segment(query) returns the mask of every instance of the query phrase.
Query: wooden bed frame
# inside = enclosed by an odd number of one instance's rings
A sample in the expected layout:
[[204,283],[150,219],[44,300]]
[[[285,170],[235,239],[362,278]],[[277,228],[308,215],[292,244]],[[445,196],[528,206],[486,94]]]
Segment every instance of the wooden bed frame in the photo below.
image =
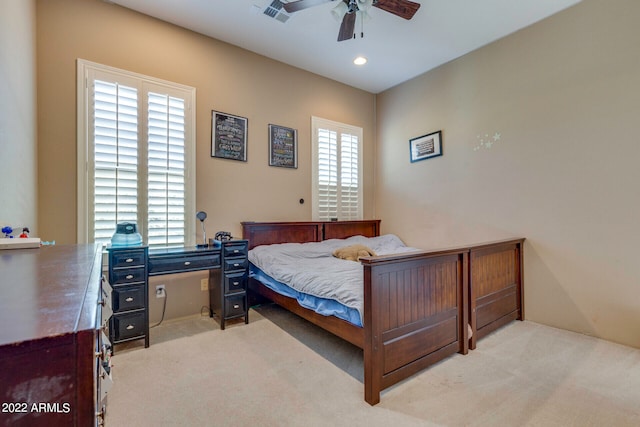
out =
[[[478,339],[514,319],[523,320],[522,264],[522,238],[473,246],[363,258],[361,262],[364,268],[364,327],[359,327],[335,317],[320,315],[299,305],[295,299],[280,295],[253,279],[249,279],[249,293],[264,297],[364,350],[364,371],[365,401],[372,405],[379,403],[381,391],[407,378],[456,352],[467,354],[469,349],[475,348]],[[372,237],[380,235],[380,220],[330,222],[243,222],[243,238],[249,240],[249,248],[266,244],[316,242],[333,238],[345,238],[355,235]],[[467,325],[471,326],[471,337]]]

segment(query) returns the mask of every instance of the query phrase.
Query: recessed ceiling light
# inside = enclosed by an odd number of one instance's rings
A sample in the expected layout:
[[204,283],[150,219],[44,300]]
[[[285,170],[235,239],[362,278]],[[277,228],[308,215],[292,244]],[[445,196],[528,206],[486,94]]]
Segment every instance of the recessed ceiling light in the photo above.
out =
[[356,65],[363,65],[367,63],[367,58],[366,58],[362,56],[359,56],[355,58],[353,62]]

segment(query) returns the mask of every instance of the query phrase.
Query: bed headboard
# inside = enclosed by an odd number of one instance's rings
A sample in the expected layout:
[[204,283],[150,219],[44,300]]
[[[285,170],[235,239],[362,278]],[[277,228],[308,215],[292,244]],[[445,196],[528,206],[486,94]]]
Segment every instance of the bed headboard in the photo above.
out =
[[362,235],[366,237],[374,237],[380,235],[380,220],[358,220],[360,221],[310,222],[242,222],[243,238],[249,240],[249,249],[260,245],[282,243],[297,243],[316,242],[336,238],[345,238],[357,235]]

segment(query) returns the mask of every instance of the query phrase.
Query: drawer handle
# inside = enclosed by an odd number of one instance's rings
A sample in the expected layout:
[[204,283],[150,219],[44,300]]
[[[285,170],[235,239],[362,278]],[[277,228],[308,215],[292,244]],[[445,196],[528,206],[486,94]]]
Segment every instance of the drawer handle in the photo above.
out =
[[239,309],[240,307],[240,305],[238,304],[236,304],[232,307],[235,309]]
[[98,426],[104,426],[104,417],[106,413],[106,407],[107,406],[103,405],[100,411],[95,413],[95,415],[97,419]]
[[130,279],[129,280],[133,278],[134,276],[131,274],[130,274],[126,276],[126,279]]
[[234,282],[233,283],[234,286],[238,286],[239,284],[240,283],[236,281]]
[[188,261],[184,262],[185,267],[186,266],[188,266],[192,263]]
[[129,258],[125,260],[126,263],[130,263],[134,261],[133,258]]
[[237,248],[236,250],[235,248],[234,253],[239,253],[240,252]]
[[241,265],[239,263],[235,263],[234,266],[235,267],[237,267]]
[[128,330],[134,329],[135,326],[133,325],[129,325],[125,328]]
[[103,360],[104,361],[109,361],[111,357],[111,352],[110,348],[103,344],[100,349],[100,351],[94,353],[95,357]]
[[133,297],[129,297],[125,299],[126,302],[130,302],[134,301],[134,298]]

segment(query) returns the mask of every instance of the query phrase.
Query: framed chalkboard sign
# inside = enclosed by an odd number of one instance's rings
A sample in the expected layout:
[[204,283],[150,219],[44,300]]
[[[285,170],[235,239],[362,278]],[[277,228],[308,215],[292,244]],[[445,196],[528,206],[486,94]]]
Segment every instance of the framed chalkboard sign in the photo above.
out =
[[297,168],[297,130],[290,128],[272,124],[268,124],[269,136],[269,165],[271,166],[291,168]]
[[212,139],[211,156],[216,157],[241,161],[247,161],[247,131],[248,119],[246,118],[219,112],[212,111]]

